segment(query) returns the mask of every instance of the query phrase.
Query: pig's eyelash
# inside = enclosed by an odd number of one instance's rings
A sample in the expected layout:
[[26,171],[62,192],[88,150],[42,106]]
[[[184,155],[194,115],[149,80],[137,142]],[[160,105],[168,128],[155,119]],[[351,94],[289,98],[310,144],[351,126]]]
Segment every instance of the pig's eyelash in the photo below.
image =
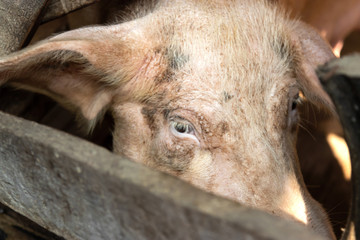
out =
[[292,103],[291,110],[295,110],[296,109],[298,105],[302,103],[302,99],[299,97],[295,97],[297,98],[293,99]]
[[174,129],[179,133],[184,134],[195,134],[194,128],[189,124],[182,122],[176,121],[172,121],[171,124]]
[[297,106],[301,105],[303,103],[304,99],[304,97],[301,91],[299,93],[295,95],[292,101],[291,109],[292,111],[297,109]]
[[170,130],[174,136],[181,138],[187,138],[195,140],[199,145],[199,141],[197,137],[196,136],[196,131],[194,127],[191,123],[180,117],[173,117],[169,119],[170,121]]

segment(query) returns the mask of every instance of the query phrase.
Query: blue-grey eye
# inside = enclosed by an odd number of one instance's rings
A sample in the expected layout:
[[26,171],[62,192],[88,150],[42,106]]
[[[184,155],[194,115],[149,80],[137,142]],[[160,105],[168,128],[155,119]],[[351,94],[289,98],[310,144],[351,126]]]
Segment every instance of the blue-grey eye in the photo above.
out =
[[200,143],[196,133],[196,131],[192,124],[190,122],[183,118],[181,117],[175,116],[171,118],[170,117],[169,122],[170,132],[176,137],[182,139],[190,139],[194,140],[200,147]]
[[184,134],[192,134],[194,133],[194,129],[193,128],[190,124],[178,121],[172,121],[171,124],[174,129],[179,133]]

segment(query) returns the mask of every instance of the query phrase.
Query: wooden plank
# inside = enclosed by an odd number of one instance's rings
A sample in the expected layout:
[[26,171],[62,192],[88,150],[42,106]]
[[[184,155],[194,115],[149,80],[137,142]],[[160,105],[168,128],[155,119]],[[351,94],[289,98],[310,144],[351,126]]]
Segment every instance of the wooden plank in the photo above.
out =
[[67,239],[237,239],[320,239],[301,224],[287,221],[260,211],[244,207],[234,202],[208,194],[171,176],[158,172],[115,155],[105,149],[58,131],[0,112],[0,201],[11,208],[58,235]]
[[59,237],[48,231],[42,228],[37,224],[15,212],[11,209],[0,203],[0,239],[3,240],[65,240]]
[[321,67],[318,72],[318,74],[326,91],[328,92],[334,103],[341,122],[344,129],[344,134],[349,148],[352,168],[352,204],[348,226],[344,234],[343,239],[360,239],[360,147],[360,65],[360,55],[357,54],[334,60]]
[[26,0],[0,0],[0,56],[14,51],[19,49],[29,41],[29,37],[37,22],[39,16],[46,5],[48,0],[34,0],[30,1]]
[[96,2],[98,2],[101,0],[50,0],[50,1],[46,10],[46,12],[43,18],[42,17],[42,22],[47,22],[56,18],[67,14],[80,8],[86,7],[87,6]]
[[76,10],[87,6],[101,0],[34,0],[30,1],[26,0],[19,0],[15,1],[11,0],[0,0],[0,56],[13,52],[27,45],[30,41],[32,36],[40,22],[46,22],[69,13]]

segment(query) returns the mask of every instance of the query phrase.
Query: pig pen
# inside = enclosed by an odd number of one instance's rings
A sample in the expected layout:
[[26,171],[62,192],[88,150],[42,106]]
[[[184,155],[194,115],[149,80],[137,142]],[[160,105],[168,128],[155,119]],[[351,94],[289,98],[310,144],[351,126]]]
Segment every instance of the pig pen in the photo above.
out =
[[[56,130],[12,116],[16,115],[51,126],[81,137],[85,138],[74,122],[74,117],[50,100],[38,95],[22,91],[15,91],[9,88],[1,88],[0,93],[0,110],[13,114],[0,114],[0,219],[0,239],[233,239],[316,239],[321,238],[314,235],[301,225],[288,222],[260,211],[248,208],[227,200],[203,192],[175,178],[121,158],[103,148]],[[89,1],[31,1],[31,4],[20,1],[13,3],[9,1],[0,1],[1,9],[8,9],[8,15],[2,14],[2,22],[8,23],[0,26],[1,53],[5,54],[21,48],[29,42],[37,25],[68,13],[93,2]],[[105,118],[102,128],[109,128],[106,133],[95,130],[90,140],[111,149],[111,118]],[[354,226],[358,226],[358,200],[356,193],[353,200],[352,221],[345,235],[354,236],[355,232]],[[356,165],[353,164],[353,176],[356,176]],[[360,184],[354,184],[354,192],[359,193],[356,189]],[[329,79],[330,74],[325,74],[324,79]],[[353,160],[357,160],[355,155],[352,149]]]

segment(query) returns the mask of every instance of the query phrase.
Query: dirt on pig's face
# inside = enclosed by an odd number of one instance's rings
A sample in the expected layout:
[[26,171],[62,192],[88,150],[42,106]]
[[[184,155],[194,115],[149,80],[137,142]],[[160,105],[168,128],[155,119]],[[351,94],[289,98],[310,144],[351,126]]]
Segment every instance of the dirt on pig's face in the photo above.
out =
[[[180,13],[173,13],[158,19],[156,24],[162,29],[146,34],[145,39],[157,39],[151,43],[148,51],[144,60],[145,65],[120,93],[121,98],[114,108],[114,115],[116,120],[114,149],[118,152],[134,160],[176,176],[205,190],[251,206],[265,210],[276,215],[289,217],[313,226],[316,231],[332,236],[322,209],[308,194],[303,182],[299,168],[295,146],[297,129],[299,118],[297,107],[301,102],[303,88],[297,77],[300,59],[297,46],[293,41],[288,28],[274,11],[249,13],[237,9],[222,11],[198,12],[192,8]],[[256,14],[267,15],[265,26],[262,18],[256,19]],[[123,100],[127,92],[132,92],[127,101]],[[170,16],[174,19],[183,19],[178,21],[165,19]],[[244,20],[238,20],[241,13]]]
[[[115,152],[137,162],[176,176],[204,190],[236,201],[248,206],[259,208],[273,214],[302,222],[327,238],[334,238],[326,216],[320,205],[313,200],[307,191],[302,178],[295,148],[296,135],[299,118],[297,107],[303,97],[315,104],[331,108],[331,101],[323,90],[315,73],[315,67],[333,57],[331,50],[314,30],[299,22],[290,20],[282,12],[265,0],[243,1],[185,1],[163,1],[154,3],[154,8],[124,23],[101,27],[91,27],[67,32],[51,38],[26,49],[0,59],[0,84],[7,83],[46,94],[72,109],[91,122],[95,122],[107,109],[113,113],[115,123],[114,138],[114,148]],[[147,9],[146,0],[140,8]]]

